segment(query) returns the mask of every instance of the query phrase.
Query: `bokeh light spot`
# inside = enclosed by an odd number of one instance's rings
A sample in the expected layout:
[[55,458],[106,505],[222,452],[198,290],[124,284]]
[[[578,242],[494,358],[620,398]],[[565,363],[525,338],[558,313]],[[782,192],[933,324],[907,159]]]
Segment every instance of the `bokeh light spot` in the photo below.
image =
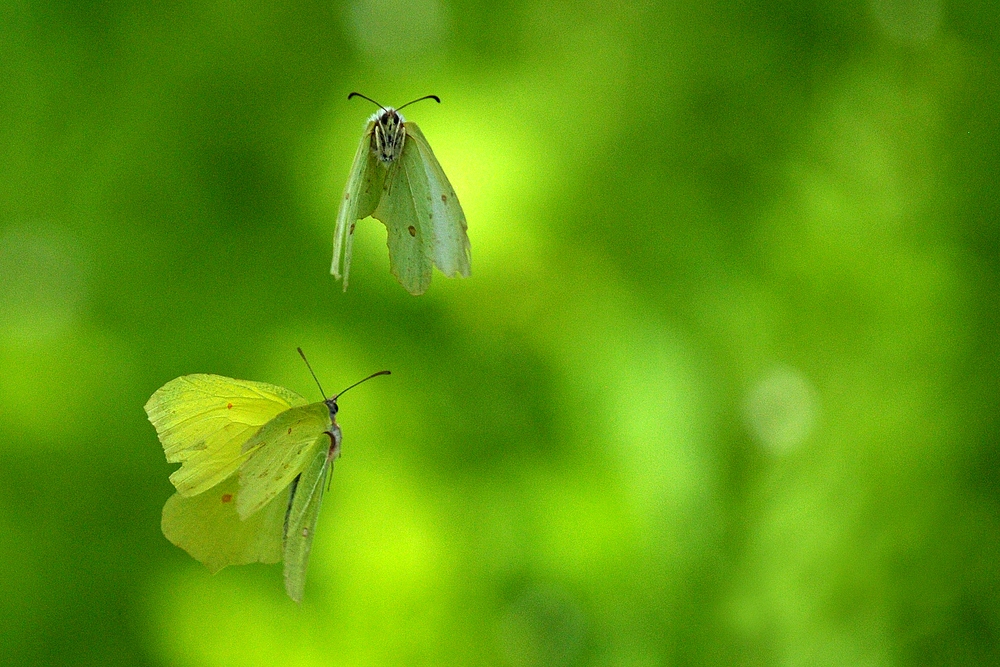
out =
[[802,443],[812,432],[818,409],[818,400],[812,384],[796,369],[786,366],[780,366],[766,373],[747,394],[744,406],[744,414],[748,427],[761,444],[775,452],[783,452],[794,448]]
[[421,55],[430,51],[439,44],[445,32],[446,16],[444,9],[437,0],[415,0],[411,2],[368,0],[357,0],[349,7],[349,23],[350,33],[357,48],[368,57],[375,60],[393,60],[401,57]]
[[939,32],[942,10],[939,0],[873,0],[872,7],[874,15],[879,26],[886,35],[898,41],[911,42],[927,42]]
[[0,234],[0,332],[11,338],[26,341],[44,339],[61,334],[72,322],[78,313],[86,293],[82,258],[79,248],[66,231],[55,226],[33,225],[11,228]]

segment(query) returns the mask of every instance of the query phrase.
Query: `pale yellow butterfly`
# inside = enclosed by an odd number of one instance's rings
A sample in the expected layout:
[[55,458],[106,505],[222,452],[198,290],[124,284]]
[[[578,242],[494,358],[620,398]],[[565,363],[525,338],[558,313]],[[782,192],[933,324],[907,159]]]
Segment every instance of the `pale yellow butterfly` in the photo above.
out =
[[372,102],[381,108],[369,120],[354,160],[341,203],[336,224],[331,274],[343,280],[343,288],[347,289],[356,222],[370,215],[386,225],[391,272],[412,295],[423,294],[430,285],[433,266],[437,266],[447,277],[470,276],[471,253],[465,216],[454,190],[423,134],[414,122],[404,120],[398,109],[424,99],[440,100],[437,96],[429,95],[410,102],[397,109],[386,107],[354,91],[347,99],[357,96]]

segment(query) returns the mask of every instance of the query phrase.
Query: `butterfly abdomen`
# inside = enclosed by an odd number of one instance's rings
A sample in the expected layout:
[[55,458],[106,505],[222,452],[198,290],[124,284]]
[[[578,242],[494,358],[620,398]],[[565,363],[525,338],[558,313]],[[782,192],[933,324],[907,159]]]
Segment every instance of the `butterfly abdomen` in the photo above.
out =
[[371,150],[382,163],[388,164],[395,161],[402,153],[406,134],[403,117],[390,107],[375,114],[372,118],[374,125],[372,132]]

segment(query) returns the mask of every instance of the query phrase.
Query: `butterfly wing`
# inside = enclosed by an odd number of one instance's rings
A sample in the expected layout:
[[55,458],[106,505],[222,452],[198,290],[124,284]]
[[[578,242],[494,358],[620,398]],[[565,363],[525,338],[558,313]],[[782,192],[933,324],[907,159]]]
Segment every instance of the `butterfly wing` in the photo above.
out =
[[334,234],[333,258],[330,272],[337,278],[343,278],[343,287],[346,292],[352,252],[354,227],[357,221],[371,215],[379,203],[387,170],[371,151],[371,138],[375,122],[369,122],[356,153],[340,207]]
[[328,455],[328,448],[316,450],[311,461],[294,484],[286,518],[283,549],[284,575],[286,591],[290,598],[297,602],[301,601],[304,589],[309,555],[326,485],[327,474],[332,474],[332,461]]
[[333,428],[329,410],[324,402],[292,408],[280,414],[264,426],[244,444],[243,450],[250,455],[240,468],[239,475],[240,493],[236,499],[237,511],[244,520],[258,511],[289,486],[311,460],[315,452],[320,449],[326,451],[331,441],[326,432]]
[[229,565],[238,565],[256,562],[273,563],[281,560],[283,533],[290,491],[286,490],[260,511],[242,521],[235,506],[238,493],[238,475],[234,475],[197,496],[185,497],[176,493],[168,499],[163,509],[161,525],[164,535],[175,545],[182,548],[214,573]]
[[379,205],[372,215],[386,225],[391,272],[410,293],[416,295],[424,293],[430,284],[432,275],[432,260],[429,250],[431,246],[431,231],[428,226],[427,205],[430,196],[426,175],[417,160],[413,142],[405,142],[401,156],[390,166]]
[[167,383],[151,396],[145,407],[149,419],[155,428],[169,462],[180,462],[182,466],[169,477],[181,496],[196,496],[233,475],[244,459],[242,447],[260,427],[291,407],[306,404],[306,400],[294,392],[275,385],[204,374],[181,376]]
[[462,276],[469,277],[471,268],[471,248],[467,233],[467,222],[462,208],[451,184],[418,126],[412,122],[406,122],[405,126],[407,134],[408,145],[414,148],[411,159],[419,163],[425,171],[430,199],[427,213],[428,225],[431,231],[431,254],[435,265],[448,277]]

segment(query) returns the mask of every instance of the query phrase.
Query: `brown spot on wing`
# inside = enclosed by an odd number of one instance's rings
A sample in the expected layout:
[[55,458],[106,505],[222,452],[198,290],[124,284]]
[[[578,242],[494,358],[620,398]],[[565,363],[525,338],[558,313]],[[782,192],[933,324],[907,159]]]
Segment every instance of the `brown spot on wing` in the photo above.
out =
[[412,238],[416,236],[416,231],[415,227],[411,225],[411,226],[408,227],[408,231]]
[[227,405],[227,409],[231,409],[233,408],[233,404],[232,403],[228,403]]
[[447,203],[447,196],[446,194],[442,194],[441,197],[441,199],[443,203]]
[[221,502],[224,503],[230,503],[233,497],[232,494],[226,493],[221,496]]
[[354,230],[355,230],[356,222],[351,224],[349,231],[350,234],[353,234]]

